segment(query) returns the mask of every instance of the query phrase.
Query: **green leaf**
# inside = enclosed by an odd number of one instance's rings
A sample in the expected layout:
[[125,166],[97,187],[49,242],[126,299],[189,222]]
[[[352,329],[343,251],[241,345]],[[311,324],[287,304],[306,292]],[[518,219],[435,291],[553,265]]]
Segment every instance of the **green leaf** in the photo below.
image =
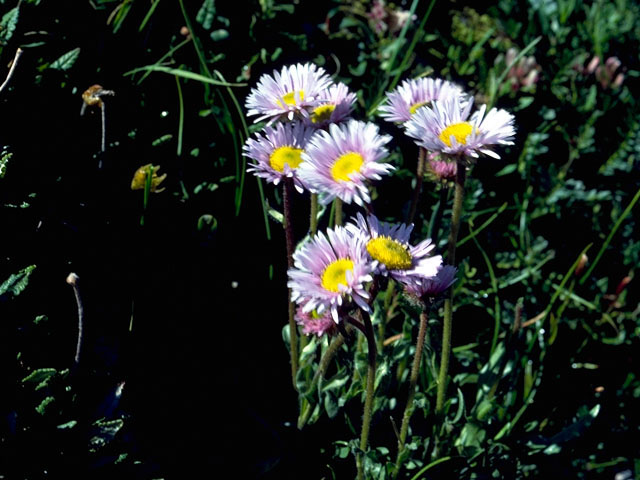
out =
[[63,424],[58,425],[56,428],[60,430],[64,430],[73,428],[78,423],[76,420],[72,420]]
[[4,178],[4,177],[6,173],[8,164],[11,159],[13,155],[13,153],[3,150],[0,154],[0,178]]
[[367,64],[366,60],[363,60],[355,68],[350,65],[348,65],[348,69],[350,73],[354,76],[358,77],[362,76],[365,72],[367,68]]
[[11,38],[16,28],[17,23],[19,15],[19,10],[17,6],[9,11],[4,15],[0,21],[0,44],[6,44]]
[[41,401],[41,403],[36,407],[36,411],[41,415],[44,415],[47,408],[49,404],[50,404],[54,401],[54,397],[50,396],[49,396],[45,398]]
[[74,64],[78,58],[80,53],[80,48],[78,47],[64,54],[57,59],[49,65],[49,68],[57,70],[65,71],[70,69]]
[[281,223],[285,222],[284,221],[284,217],[282,213],[278,211],[271,207],[268,207],[267,211],[270,216],[278,222]]
[[158,146],[168,142],[169,141],[173,138],[173,134],[166,134],[152,141],[152,146]]
[[32,272],[36,267],[34,264],[23,269],[16,274],[12,274],[0,287],[0,296],[11,293],[14,297],[15,296],[19,295],[26,287],[28,283],[29,277]]
[[218,29],[211,32],[210,36],[213,41],[219,41],[225,39],[229,37],[229,33],[227,30],[223,29]]
[[90,438],[89,443],[90,451],[94,452],[100,448],[111,442],[120,429],[124,426],[124,422],[122,419],[108,420],[101,419],[93,424],[94,429]]
[[20,382],[25,383],[38,384],[49,378],[58,371],[54,368],[41,368],[33,371]]
[[510,174],[514,172],[518,167],[519,166],[515,163],[511,163],[513,164],[509,164],[502,169],[493,176],[498,177]]
[[329,418],[332,418],[336,416],[339,410],[339,407],[334,396],[328,393],[324,395],[324,403],[325,409]]
[[232,83],[213,79],[190,71],[179,69],[166,67],[161,65],[157,65],[149,65],[131,70],[122,74],[125,76],[131,75],[138,72],[145,71],[145,72],[152,71],[157,71],[180,77],[198,81],[219,86],[232,87],[243,87],[248,85],[245,83]]
[[210,30],[215,14],[216,10],[215,5],[215,0],[204,0],[204,1],[197,14],[196,19],[197,22],[200,23],[205,30]]

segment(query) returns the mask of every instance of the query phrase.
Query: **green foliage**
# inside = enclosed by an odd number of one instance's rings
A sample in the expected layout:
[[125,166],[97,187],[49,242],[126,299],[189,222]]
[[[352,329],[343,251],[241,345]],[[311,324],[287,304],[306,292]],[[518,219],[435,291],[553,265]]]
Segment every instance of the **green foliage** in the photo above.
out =
[[[436,76],[455,81],[471,92],[475,101],[516,113],[516,144],[501,149],[502,160],[481,159],[470,169],[458,246],[459,273],[455,288],[452,367],[442,415],[435,413],[443,308],[439,302],[432,306],[407,443],[397,473],[396,436],[407,396],[420,308],[394,286],[376,299],[372,317],[378,337],[371,446],[361,453],[358,440],[368,367],[368,348],[359,331],[349,328],[345,341],[337,347],[326,338],[311,337],[301,351],[297,379],[301,429],[339,424],[339,433],[327,439],[332,475],[342,479],[340,468],[362,453],[368,478],[539,478],[558,466],[571,478],[588,479],[596,474],[612,478],[625,466],[638,472],[640,460],[629,450],[617,451],[614,436],[637,439],[631,406],[640,399],[640,380],[625,362],[639,346],[640,332],[637,294],[632,288],[640,255],[637,214],[640,144],[640,105],[635,97],[639,79],[640,6],[627,0],[558,0],[500,1],[491,6],[411,1],[385,3],[383,20],[374,19],[372,1],[290,2],[259,0],[238,15],[221,2],[93,0],[90,6],[114,39],[145,46],[143,54],[109,71],[89,57],[92,48],[53,30],[42,36],[36,14],[48,2],[0,2],[8,8],[0,20],[0,55],[7,66],[19,44],[29,50],[29,69],[19,73],[28,81],[15,90],[45,99],[73,93],[77,102],[88,78],[121,77],[128,109],[145,111],[150,124],[127,125],[110,147],[119,155],[118,142],[134,144],[121,163],[146,155],[162,158],[175,182],[163,205],[178,205],[191,222],[192,233],[208,240],[231,229],[229,219],[261,208],[265,234],[264,256],[271,254],[271,226],[283,224],[282,198],[247,176],[243,143],[264,124],[247,125],[242,104],[249,87],[284,64],[313,59],[358,94],[357,116],[374,121],[386,94],[406,78]],[[21,403],[12,406],[18,417],[53,436],[88,432],[84,447],[95,463],[135,465],[137,452],[127,444],[128,416],[119,411],[78,416],[82,401],[73,372],[55,362],[34,361],[23,346],[16,353],[14,383],[20,386]],[[392,124],[383,126],[396,139],[390,146],[397,184],[388,190],[381,181],[373,195],[379,212],[405,211],[415,149]],[[434,185],[426,181],[413,239],[432,237],[438,253],[446,251],[451,196],[447,184]],[[31,311],[18,327],[7,318],[9,333],[38,338],[38,347],[47,333],[58,329],[57,318]],[[31,160],[13,161],[12,138],[1,138],[0,171],[4,192]],[[23,301],[35,264],[11,275],[0,286],[0,301]],[[10,211],[29,217],[28,225],[72,224],[78,212],[52,219],[30,209]],[[1,209],[48,202],[48,196],[23,202],[28,192],[16,188],[15,199],[7,193]],[[596,69],[615,56],[622,62],[608,79]],[[69,172],[62,167],[45,181],[62,187]],[[118,192],[130,182],[105,169]],[[333,214],[328,207],[317,215],[325,226]],[[411,19],[402,25],[392,23],[394,11]],[[121,391],[112,388],[106,399],[116,403]],[[281,333],[290,349],[289,327]],[[158,97],[170,98],[160,111]],[[51,90],[51,79],[65,78]]]
[[80,48],[76,48],[64,54],[50,64],[49,68],[56,70],[60,70],[65,71],[70,69],[76,62],[80,54]]
[[0,297],[6,295],[17,296],[26,288],[29,282],[29,278],[36,267],[35,265],[31,265],[21,270],[17,273],[12,275],[0,285]]
[[17,25],[19,16],[19,8],[15,7],[4,14],[0,20],[0,45],[4,45],[10,41],[12,37]]

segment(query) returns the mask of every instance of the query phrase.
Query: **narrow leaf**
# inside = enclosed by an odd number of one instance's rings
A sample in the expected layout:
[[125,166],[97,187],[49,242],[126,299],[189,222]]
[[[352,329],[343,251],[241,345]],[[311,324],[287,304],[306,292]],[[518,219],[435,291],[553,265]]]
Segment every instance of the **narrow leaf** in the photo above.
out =
[[48,68],[65,71],[70,69],[74,64],[78,58],[80,53],[80,48],[78,47],[64,54],[54,61]]

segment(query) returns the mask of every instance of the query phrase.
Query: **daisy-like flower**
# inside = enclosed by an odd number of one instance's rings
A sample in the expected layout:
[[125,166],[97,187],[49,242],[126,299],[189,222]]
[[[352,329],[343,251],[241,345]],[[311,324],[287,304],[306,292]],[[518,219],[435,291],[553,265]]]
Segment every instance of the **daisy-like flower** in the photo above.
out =
[[295,172],[303,160],[301,156],[308,141],[314,133],[314,129],[306,127],[300,122],[292,123],[279,123],[274,126],[267,126],[263,131],[264,136],[259,133],[256,134],[256,138],[248,138],[243,148],[243,154],[256,162],[248,166],[247,171],[252,173],[276,185],[285,177],[293,177],[295,188],[302,193],[304,186]]
[[430,256],[434,246],[429,238],[414,246],[409,244],[409,238],[414,225],[398,224],[391,224],[379,221],[375,216],[369,215],[366,220],[362,214],[358,213],[355,223],[350,223],[345,227],[355,236],[362,235],[367,251],[372,259],[374,274],[388,275],[405,285],[415,283],[435,276],[442,263],[441,255]]
[[364,285],[372,280],[371,272],[372,266],[368,258],[362,237],[354,237],[343,227],[336,227],[335,231],[328,228],[326,237],[321,232],[294,253],[294,267],[288,270],[289,281],[287,285],[291,290],[291,300],[301,305],[304,313],[315,311],[318,316],[330,310],[331,316],[336,323],[340,321],[338,308],[352,300],[365,311],[371,311],[367,301],[369,297]]
[[319,105],[313,109],[305,120],[306,123],[318,128],[324,127],[331,123],[337,123],[347,118],[352,111],[357,97],[355,93],[349,91],[348,87],[342,83],[333,85],[318,94]]
[[422,107],[431,105],[434,100],[443,100],[454,96],[467,99],[462,89],[457,85],[439,78],[423,78],[404,80],[401,85],[391,92],[386,92],[387,98],[386,103],[379,107],[380,115],[386,120],[392,122],[408,122],[416,112]]
[[476,158],[482,153],[495,158],[501,158],[490,147],[497,145],[508,145],[513,144],[512,140],[515,133],[513,115],[501,109],[493,108],[487,112],[486,105],[482,105],[479,110],[470,115],[472,104],[472,100],[465,102],[459,98],[452,97],[442,101],[434,101],[431,107],[419,109],[410,121],[406,123],[406,134],[415,139],[417,144],[432,152],[439,152],[451,155],[463,155]]
[[421,299],[428,298],[432,298],[442,293],[446,290],[455,282],[456,278],[457,269],[450,265],[443,265],[438,270],[437,274],[432,277],[421,279],[418,283],[407,284],[405,287],[406,292],[410,295]]
[[319,315],[315,309],[310,312],[305,312],[303,306],[298,306],[296,313],[295,319],[298,325],[302,326],[302,333],[305,335],[316,335],[320,337],[325,334],[330,335],[334,334],[337,330],[336,324],[333,320],[328,310]]
[[248,116],[259,115],[255,122],[268,119],[270,124],[277,119],[284,117],[291,121],[296,114],[308,117],[308,110],[318,106],[318,94],[332,84],[331,79],[323,68],[310,63],[284,66],[279,74],[275,69],[272,75],[264,74],[260,77],[257,87],[252,90],[246,100],[245,106],[248,110]]
[[349,204],[353,201],[359,205],[370,202],[367,180],[377,180],[394,169],[392,165],[380,162],[388,155],[385,146],[392,138],[387,135],[380,135],[375,124],[351,120],[347,124],[331,124],[328,131],[318,130],[310,140],[302,156],[304,161],[299,170],[299,176],[313,192],[319,193],[321,202],[326,205],[336,197]]

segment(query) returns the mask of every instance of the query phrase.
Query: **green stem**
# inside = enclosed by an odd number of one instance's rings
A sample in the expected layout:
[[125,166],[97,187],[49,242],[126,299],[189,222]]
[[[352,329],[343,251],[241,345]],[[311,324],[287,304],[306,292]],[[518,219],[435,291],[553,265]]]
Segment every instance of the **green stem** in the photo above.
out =
[[145,222],[145,214],[148,206],[150,195],[154,168],[153,165],[150,165],[145,180],[145,185],[143,195],[143,212],[141,216],[140,223],[141,226],[144,226]]
[[310,233],[312,237],[316,235],[317,231],[318,221],[317,217],[318,215],[318,194],[314,193],[311,193],[310,219]]
[[[384,311],[389,315],[392,300],[395,288],[395,282],[389,278],[387,288],[385,292],[383,304]],[[378,350],[382,352],[384,345],[384,341],[386,333],[386,325],[389,320],[389,316],[385,316],[385,318],[382,318],[378,325]]]
[[[283,197],[284,225],[288,268],[293,268],[294,262],[293,258],[294,246],[291,207],[291,197],[294,189],[293,178],[285,178],[283,185]],[[288,313],[290,338],[291,368],[292,382],[295,390],[297,390],[296,380],[298,367],[298,352],[297,329],[295,318],[295,305],[291,298],[291,289],[288,289]]]
[[414,193],[407,220],[408,225],[409,224],[413,223],[420,197],[423,183],[424,171],[426,152],[424,148],[420,147],[419,152],[417,165],[416,172],[416,185],[414,191]]
[[405,447],[406,438],[408,433],[409,424],[413,411],[413,402],[422,359],[422,355],[426,332],[428,316],[425,310],[420,315],[420,321],[419,330],[414,358],[411,372],[409,389],[406,406],[404,411],[398,444],[398,450],[395,467],[395,473],[394,478],[396,478],[399,472],[403,460],[402,457]]
[[369,314],[363,311],[363,319],[367,335],[366,335],[368,346],[368,366],[365,401],[359,451],[356,456],[357,476],[357,480],[364,480],[364,455],[367,449],[373,406],[377,352],[375,335]]
[[343,203],[341,199],[339,198],[335,198],[334,201],[334,207],[335,211],[334,215],[334,226],[342,226],[343,222]]
[[[328,368],[331,361],[343,344],[345,340],[342,335],[338,335],[331,341],[324,353],[320,361],[318,368],[315,373],[308,390],[302,394],[308,400],[319,386],[319,382],[324,376]],[[298,420],[298,429],[302,429],[307,422],[313,410],[313,404],[309,401],[307,407],[303,409]],[[352,327],[347,326],[347,330]]]
[[444,210],[446,205],[449,192],[449,188],[446,187],[446,184],[441,184],[440,189],[439,196],[439,200],[433,213],[429,223],[428,230],[427,238],[435,239],[434,242],[436,244],[439,233],[442,216]]
[[[443,328],[442,349],[442,354],[437,389],[436,414],[441,414],[443,408],[445,396],[451,346],[452,312],[452,306],[454,295],[454,289],[450,289],[449,298],[445,300],[445,311]],[[464,187],[466,179],[466,166],[463,158],[457,158],[457,171],[455,185],[455,191],[450,234],[448,240],[448,265],[456,266],[455,261],[456,245],[460,224],[464,195]]]

